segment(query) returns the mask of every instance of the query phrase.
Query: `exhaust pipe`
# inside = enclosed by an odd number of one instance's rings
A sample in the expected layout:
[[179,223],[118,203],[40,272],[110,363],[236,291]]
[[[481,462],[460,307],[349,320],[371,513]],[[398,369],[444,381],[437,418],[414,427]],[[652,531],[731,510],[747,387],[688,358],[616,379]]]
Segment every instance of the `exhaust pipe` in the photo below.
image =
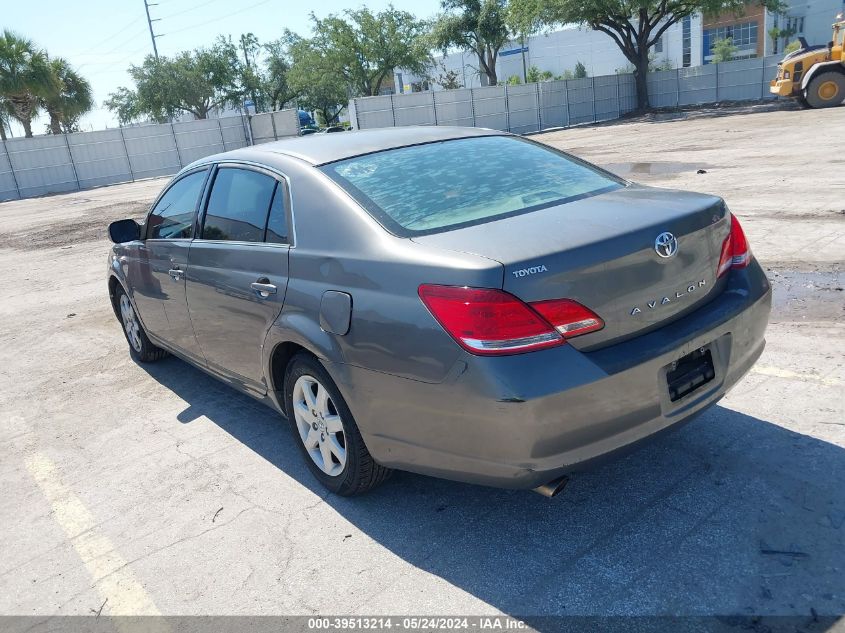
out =
[[568,477],[564,476],[561,476],[533,489],[533,491],[545,497],[552,498],[562,492],[568,482]]

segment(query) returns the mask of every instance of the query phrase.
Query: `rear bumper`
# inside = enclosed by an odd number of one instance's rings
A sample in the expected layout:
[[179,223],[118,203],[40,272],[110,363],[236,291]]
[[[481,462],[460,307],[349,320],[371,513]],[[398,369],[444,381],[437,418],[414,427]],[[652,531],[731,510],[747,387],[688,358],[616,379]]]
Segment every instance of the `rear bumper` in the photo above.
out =
[[[327,364],[351,409],[373,458],[386,466],[463,481],[509,488],[533,488],[599,457],[620,450],[686,420],[717,402],[750,368],[762,352],[771,303],[771,289],[760,266],[754,260],[746,270],[733,271],[723,294],[692,314],[651,333],[593,352],[578,352],[571,344],[531,354],[492,358],[465,355],[442,383],[433,384],[396,377],[342,364]],[[705,345],[712,351],[716,375],[713,380],[677,402],[670,402],[665,375],[670,363]]]

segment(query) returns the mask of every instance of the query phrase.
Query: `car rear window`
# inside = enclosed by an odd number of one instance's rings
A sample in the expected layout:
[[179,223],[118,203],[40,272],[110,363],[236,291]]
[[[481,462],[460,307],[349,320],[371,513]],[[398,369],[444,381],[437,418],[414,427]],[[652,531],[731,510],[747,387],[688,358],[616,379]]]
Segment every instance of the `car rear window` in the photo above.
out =
[[442,231],[485,222],[560,204],[622,187],[624,181],[554,149],[528,140],[509,136],[485,136],[437,142],[382,151],[324,165],[322,170],[344,188],[389,231],[405,237]]

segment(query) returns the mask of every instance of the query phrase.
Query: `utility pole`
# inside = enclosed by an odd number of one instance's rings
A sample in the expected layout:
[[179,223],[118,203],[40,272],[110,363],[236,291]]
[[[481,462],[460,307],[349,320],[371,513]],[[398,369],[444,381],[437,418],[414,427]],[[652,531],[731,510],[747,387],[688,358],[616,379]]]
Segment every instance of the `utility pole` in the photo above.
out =
[[150,14],[149,7],[158,5],[155,3],[149,3],[148,0],[144,0],[145,9],[148,23],[149,30],[155,57],[158,61],[158,54],[156,42],[156,35],[154,34],[152,22],[161,20],[159,19],[151,19]]

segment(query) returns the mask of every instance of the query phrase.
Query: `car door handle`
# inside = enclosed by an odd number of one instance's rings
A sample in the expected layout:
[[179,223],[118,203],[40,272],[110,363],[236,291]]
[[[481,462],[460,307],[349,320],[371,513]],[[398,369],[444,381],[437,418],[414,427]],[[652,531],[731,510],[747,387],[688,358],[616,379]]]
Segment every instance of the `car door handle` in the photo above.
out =
[[250,287],[259,294],[262,298],[266,298],[273,294],[277,294],[277,286],[271,284],[267,278],[261,278],[255,282],[251,283]]
[[171,278],[175,281],[179,281],[180,277],[184,274],[182,270],[178,268],[173,268],[168,271]]

